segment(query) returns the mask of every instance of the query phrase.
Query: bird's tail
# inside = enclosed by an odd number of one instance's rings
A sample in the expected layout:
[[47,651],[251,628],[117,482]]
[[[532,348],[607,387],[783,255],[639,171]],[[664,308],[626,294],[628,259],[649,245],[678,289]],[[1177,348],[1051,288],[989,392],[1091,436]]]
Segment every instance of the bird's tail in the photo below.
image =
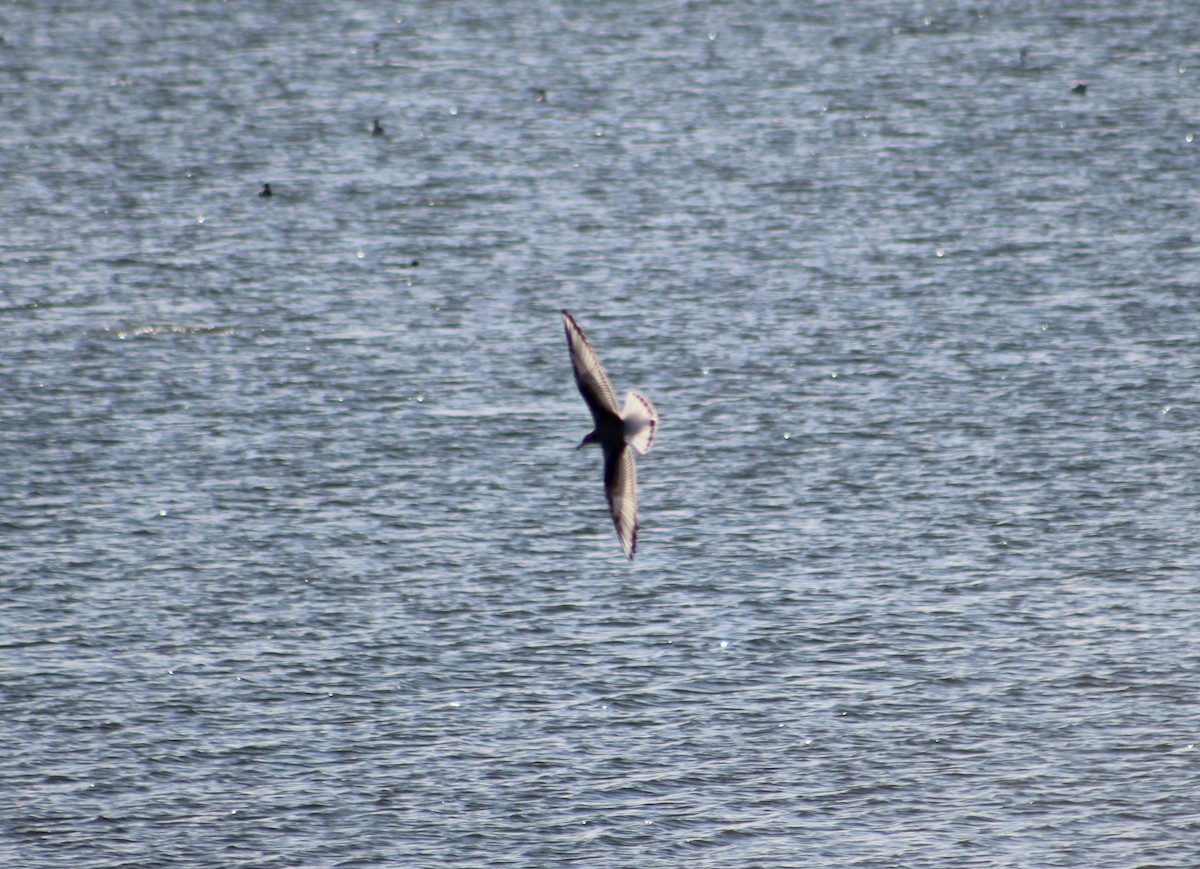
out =
[[639,454],[645,454],[650,450],[656,431],[658,420],[657,412],[647,399],[639,393],[631,391],[627,394],[621,416],[624,424],[627,441]]

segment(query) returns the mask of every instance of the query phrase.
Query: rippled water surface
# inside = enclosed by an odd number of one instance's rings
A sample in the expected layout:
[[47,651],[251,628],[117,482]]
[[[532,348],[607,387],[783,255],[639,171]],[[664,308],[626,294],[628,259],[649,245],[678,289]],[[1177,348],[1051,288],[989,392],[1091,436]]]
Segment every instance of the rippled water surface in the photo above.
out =
[[[4,866],[462,866],[1193,867],[1200,864],[1200,562],[1196,542],[1200,350],[1199,9],[1189,3],[583,3],[121,2],[10,4],[0,12],[0,861]],[[641,463],[642,524],[637,561],[624,562],[604,505],[598,452],[572,450],[590,421],[573,383],[557,310],[566,307],[583,323],[619,390],[644,390],[663,417],[656,447]]]

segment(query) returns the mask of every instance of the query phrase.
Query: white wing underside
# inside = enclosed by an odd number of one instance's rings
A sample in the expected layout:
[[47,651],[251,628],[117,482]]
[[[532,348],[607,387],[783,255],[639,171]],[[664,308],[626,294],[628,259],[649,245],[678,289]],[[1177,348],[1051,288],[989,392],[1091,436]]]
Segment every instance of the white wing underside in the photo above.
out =
[[637,490],[636,467],[632,450],[623,447],[615,453],[605,453],[605,485],[607,498],[619,541],[626,557],[632,560],[636,549],[637,533]]
[[563,310],[562,315],[574,372],[578,387],[594,416],[597,411],[606,411],[614,415],[619,415],[619,408],[609,380],[584,334],[571,315]]

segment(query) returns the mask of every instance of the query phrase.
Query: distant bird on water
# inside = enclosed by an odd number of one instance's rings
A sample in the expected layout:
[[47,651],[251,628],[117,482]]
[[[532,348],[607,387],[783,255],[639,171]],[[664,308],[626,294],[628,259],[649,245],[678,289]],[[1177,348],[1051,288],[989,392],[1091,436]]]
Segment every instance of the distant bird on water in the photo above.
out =
[[386,134],[379,118],[375,118],[370,128],[371,135],[376,136],[382,136]]
[[269,197],[273,195],[271,188],[270,183],[265,183],[260,186],[257,195],[261,197]]
[[632,391],[627,394],[623,408],[619,408],[610,382],[582,330],[565,308],[561,312],[577,385],[593,417],[594,429],[585,436],[577,449],[592,443],[600,445],[604,454],[604,479],[606,496],[619,541],[627,558],[633,559],[638,538],[636,467],[631,447],[642,455],[649,451],[655,435],[658,419],[656,411],[645,397]]

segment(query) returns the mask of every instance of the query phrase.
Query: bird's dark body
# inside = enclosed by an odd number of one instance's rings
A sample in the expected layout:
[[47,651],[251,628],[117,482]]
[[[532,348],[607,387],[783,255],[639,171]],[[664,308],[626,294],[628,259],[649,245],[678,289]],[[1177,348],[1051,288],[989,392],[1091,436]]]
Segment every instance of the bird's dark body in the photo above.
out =
[[598,412],[594,411],[594,429],[585,436],[584,441],[588,443],[597,443],[607,451],[625,449],[626,424],[622,418],[614,414],[603,411]]

